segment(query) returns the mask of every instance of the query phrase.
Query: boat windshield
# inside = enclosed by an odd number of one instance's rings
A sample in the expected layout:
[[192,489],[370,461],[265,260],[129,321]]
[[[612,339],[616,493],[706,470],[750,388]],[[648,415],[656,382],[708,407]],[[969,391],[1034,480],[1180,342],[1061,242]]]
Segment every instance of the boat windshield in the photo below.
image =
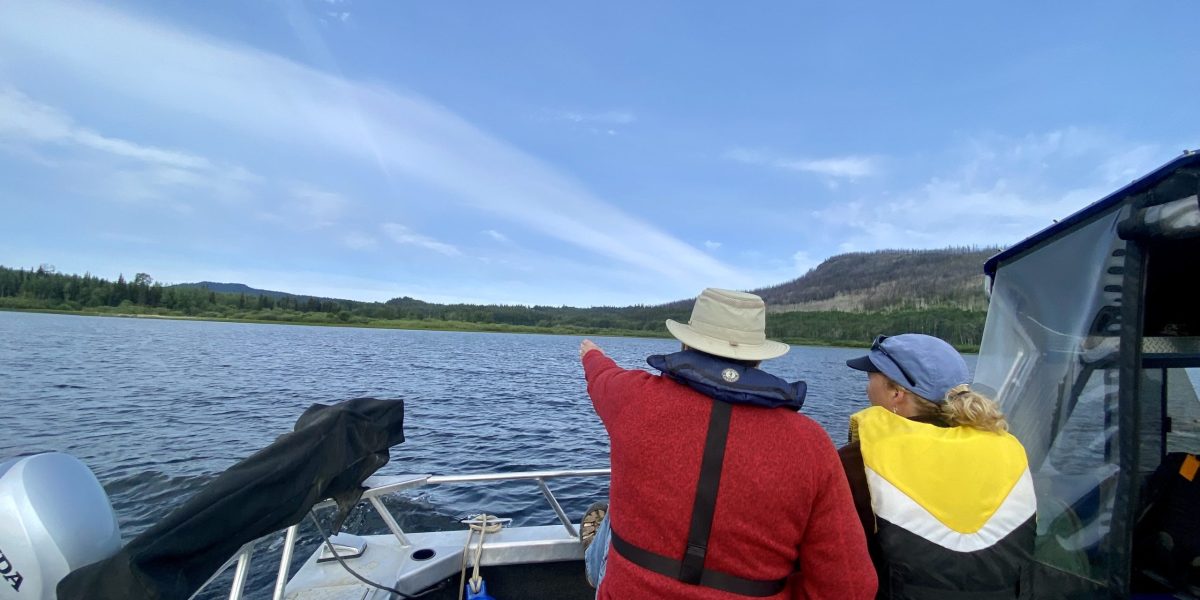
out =
[[1117,431],[1119,319],[1120,290],[1125,243],[1114,234],[1126,208],[1115,207],[1087,223],[1007,263],[995,273],[983,342],[975,373],[975,387],[999,400],[1010,423],[1011,431],[1025,444],[1038,495],[1039,512],[1036,554],[1039,561],[1096,582],[1107,579],[1109,521],[1115,496],[1118,467]]

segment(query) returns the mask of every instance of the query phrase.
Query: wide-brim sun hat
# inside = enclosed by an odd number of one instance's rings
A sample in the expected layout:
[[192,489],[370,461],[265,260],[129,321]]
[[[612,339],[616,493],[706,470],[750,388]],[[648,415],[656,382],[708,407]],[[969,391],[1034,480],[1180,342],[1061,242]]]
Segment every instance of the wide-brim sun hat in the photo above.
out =
[[778,357],[788,352],[790,348],[787,344],[767,339],[765,334],[766,304],[758,295],[714,288],[706,288],[696,299],[689,322],[685,324],[670,319],[666,320],[667,330],[677,339],[693,349],[718,356],[741,360],[765,360]]

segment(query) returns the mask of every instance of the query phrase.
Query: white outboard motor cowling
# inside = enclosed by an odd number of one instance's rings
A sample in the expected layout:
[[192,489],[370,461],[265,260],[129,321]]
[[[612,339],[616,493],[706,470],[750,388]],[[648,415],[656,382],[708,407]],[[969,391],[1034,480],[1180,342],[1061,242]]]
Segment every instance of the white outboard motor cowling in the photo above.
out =
[[49,452],[0,460],[0,600],[56,600],[56,587],[60,580],[73,570],[113,555],[121,548],[119,527],[108,497],[93,473],[79,460],[67,454]]

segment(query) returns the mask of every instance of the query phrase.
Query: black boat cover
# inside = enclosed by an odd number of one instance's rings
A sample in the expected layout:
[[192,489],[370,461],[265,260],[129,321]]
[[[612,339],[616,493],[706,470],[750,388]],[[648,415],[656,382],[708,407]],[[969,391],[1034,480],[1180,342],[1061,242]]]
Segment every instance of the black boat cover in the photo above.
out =
[[298,523],[316,503],[332,497],[339,505],[334,531],[361,497],[363,480],[389,461],[389,448],[403,441],[403,401],[359,398],[332,405],[314,404],[299,417],[293,431],[217,476],[179,508],[129,542],[117,555],[70,572],[56,587],[59,600],[90,599],[171,599],[186,600],[246,543]]

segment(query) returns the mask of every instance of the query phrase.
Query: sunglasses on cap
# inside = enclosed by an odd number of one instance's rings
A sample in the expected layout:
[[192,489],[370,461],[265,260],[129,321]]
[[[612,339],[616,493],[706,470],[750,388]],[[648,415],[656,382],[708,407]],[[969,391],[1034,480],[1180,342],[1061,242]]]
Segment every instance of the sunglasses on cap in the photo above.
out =
[[898,361],[882,346],[882,342],[890,336],[878,335],[874,340],[871,347],[871,351],[877,351],[887,357],[899,370],[906,380],[908,386],[912,387],[916,385],[916,382],[899,361]]

